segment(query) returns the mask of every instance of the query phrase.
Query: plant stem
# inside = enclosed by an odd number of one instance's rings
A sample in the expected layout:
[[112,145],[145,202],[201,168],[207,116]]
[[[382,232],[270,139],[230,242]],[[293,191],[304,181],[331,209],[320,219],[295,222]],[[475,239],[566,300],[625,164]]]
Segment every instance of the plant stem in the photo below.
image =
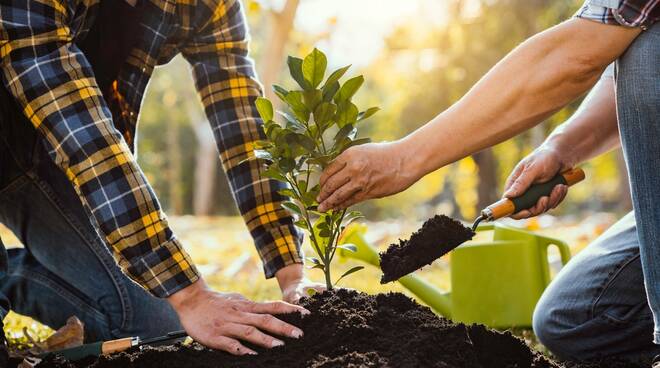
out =
[[329,291],[333,290],[333,285],[331,279],[330,267],[326,267],[324,270],[325,276],[326,286]]
[[341,228],[341,225],[345,216],[347,209],[343,209],[342,212],[338,222],[337,221],[337,226],[334,233],[333,232],[332,242],[334,246],[332,248],[332,253],[330,257],[330,262],[333,259],[337,248],[339,237],[339,232]]
[[288,182],[295,191],[295,193],[299,196],[298,201],[301,202],[303,215],[307,223],[307,230],[310,235],[310,240],[317,254],[321,258],[321,262],[324,267],[323,269],[325,276],[327,290],[332,290],[331,274],[330,267],[330,260],[327,253],[330,243],[328,243],[325,253],[321,251],[316,238],[313,225],[306,207],[304,204],[302,192],[297,184],[295,178],[291,179],[289,177],[285,176]]

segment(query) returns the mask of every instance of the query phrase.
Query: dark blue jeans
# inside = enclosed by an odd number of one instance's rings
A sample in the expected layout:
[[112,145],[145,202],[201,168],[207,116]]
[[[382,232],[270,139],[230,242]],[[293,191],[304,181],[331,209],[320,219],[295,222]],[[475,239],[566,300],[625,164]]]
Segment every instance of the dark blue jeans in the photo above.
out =
[[660,343],[660,237],[660,91],[660,22],[639,36],[616,63],[616,92],[618,121],[622,144],[629,173],[634,207],[634,212],[625,217],[579,254],[562,270],[546,291],[537,305],[534,317],[534,329],[541,342],[561,358],[586,359],[612,355],[637,356],[660,354],[660,346],[654,344],[654,315],[655,319],[655,342]]
[[0,318],[4,317],[9,309],[31,317],[54,328],[62,326],[69,316],[77,316],[85,325],[86,342],[137,335],[144,337],[160,335],[181,328],[176,314],[166,301],[153,297],[123,275],[115,262],[111,253],[90,222],[90,218],[67,178],[52,162],[32,127],[4,88],[0,88],[0,222],[12,230],[26,248],[5,250],[0,241]]

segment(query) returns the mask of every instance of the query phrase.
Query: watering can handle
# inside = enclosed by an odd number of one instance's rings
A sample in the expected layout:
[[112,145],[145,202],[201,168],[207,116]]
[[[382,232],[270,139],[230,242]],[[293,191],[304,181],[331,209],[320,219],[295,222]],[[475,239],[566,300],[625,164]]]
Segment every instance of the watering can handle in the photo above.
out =
[[541,268],[543,271],[546,286],[550,284],[551,280],[550,272],[550,268],[548,263],[547,250],[550,245],[555,245],[558,249],[560,253],[561,258],[562,266],[566,265],[570,259],[570,250],[568,246],[565,242],[555,239],[547,237],[541,236],[537,236],[537,243],[540,247],[541,263]]
[[547,249],[550,245],[554,245],[558,248],[561,257],[562,265],[566,265],[571,257],[570,249],[568,245],[564,242],[560,240],[542,236],[538,236],[539,241],[539,245],[543,248]]

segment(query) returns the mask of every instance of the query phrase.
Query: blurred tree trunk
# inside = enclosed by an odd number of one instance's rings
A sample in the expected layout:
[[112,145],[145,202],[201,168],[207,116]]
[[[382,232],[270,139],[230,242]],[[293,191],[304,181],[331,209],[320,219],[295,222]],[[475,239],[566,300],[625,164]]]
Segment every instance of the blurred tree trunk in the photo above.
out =
[[619,174],[619,201],[618,201],[621,211],[628,211],[632,210],[632,203],[629,182],[628,174],[626,165],[622,150],[618,150],[616,153],[616,161],[617,167]]
[[218,162],[218,157],[213,134],[205,116],[201,112],[198,105],[193,106],[188,106],[188,113],[197,139],[198,145],[195,162],[195,166],[193,196],[193,214],[196,216],[206,216],[210,215],[213,207],[214,192]]
[[477,211],[478,212],[495,202],[499,197],[498,193],[497,166],[496,159],[491,147],[472,155],[472,157],[478,169],[478,179],[479,177],[477,192],[478,192]]
[[181,215],[183,211],[182,170],[182,157],[180,144],[179,127],[174,122],[166,125],[167,152],[168,180],[168,185],[169,189],[168,194],[168,198],[170,207],[169,212],[176,215]]
[[195,124],[195,130],[199,143],[196,156],[195,178],[194,179],[195,184],[193,195],[193,213],[197,216],[209,216],[213,207],[213,192],[215,185],[216,172],[218,164],[216,157],[217,152],[212,134],[208,132],[208,126],[203,122],[205,124]]
[[294,22],[296,12],[300,1],[298,0],[287,0],[283,8],[278,12],[272,10],[270,19],[271,23],[271,30],[266,49],[259,62],[260,78],[264,86],[266,97],[272,100],[275,105],[280,100],[278,100],[272,91],[271,87],[276,81],[283,64],[284,60],[285,47]]

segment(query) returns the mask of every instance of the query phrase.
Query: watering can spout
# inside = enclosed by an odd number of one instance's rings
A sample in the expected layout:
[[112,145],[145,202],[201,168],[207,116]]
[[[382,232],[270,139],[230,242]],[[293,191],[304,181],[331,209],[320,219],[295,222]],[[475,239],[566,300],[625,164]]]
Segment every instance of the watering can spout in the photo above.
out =
[[[450,293],[439,289],[433,285],[413,274],[408,274],[397,281],[410,291],[439,314],[449,318],[451,317],[451,300]],[[342,235],[340,240],[340,244],[353,244],[358,249],[354,252],[343,248],[338,249],[340,257],[359,260],[376,267],[380,267],[380,258],[377,249],[369,244],[364,237],[366,230],[366,225],[354,223],[349,226]]]

